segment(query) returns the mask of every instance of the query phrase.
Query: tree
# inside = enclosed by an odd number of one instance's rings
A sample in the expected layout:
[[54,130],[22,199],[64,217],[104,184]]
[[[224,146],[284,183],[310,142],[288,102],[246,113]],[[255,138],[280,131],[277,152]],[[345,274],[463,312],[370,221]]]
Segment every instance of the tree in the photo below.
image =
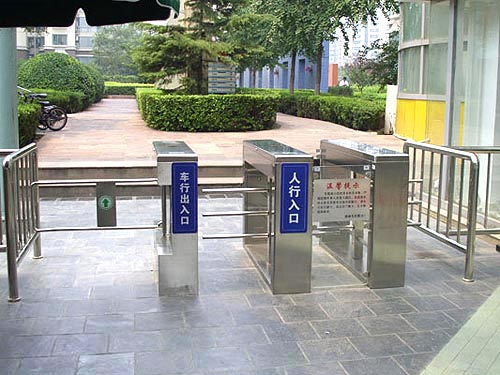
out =
[[323,42],[335,40],[338,29],[348,41],[347,29],[355,29],[358,23],[366,22],[368,19],[375,20],[378,8],[388,13],[397,10],[397,1],[393,0],[296,0],[289,1],[283,0],[256,0],[261,2],[263,9],[268,8],[270,13],[274,15],[279,21],[278,27],[274,29],[273,37],[277,44],[281,44],[282,50],[293,57],[295,53],[303,53],[310,59],[316,63],[316,72],[315,93],[319,94],[320,90],[322,65],[323,47]]
[[141,30],[133,24],[120,25],[100,27],[95,36],[93,49],[94,53],[94,63],[100,72],[103,74],[112,76],[117,75],[137,75],[137,70],[132,60],[132,50],[140,44],[141,34]]
[[387,42],[375,41],[371,46],[362,48],[352,63],[344,65],[344,70],[349,77],[352,83],[358,86],[361,92],[365,86],[379,84],[381,89],[388,84],[397,84],[398,70],[398,57],[399,35],[398,30],[391,33]]
[[273,21],[273,17],[269,15],[245,12],[234,16],[230,19],[227,27],[228,32],[224,39],[231,45],[231,51],[230,55],[233,61],[238,65],[239,71],[250,70],[252,76],[251,85],[255,88],[256,76],[256,72],[266,66],[273,66],[277,64],[277,56],[272,49],[268,38],[269,30]]
[[294,95],[296,60],[297,54],[302,52],[305,41],[299,39],[299,31],[302,26],[301,24],[305,6],[307,6],[303,0],[255,0],[255,6],[258,11],[262,13],[269,13],[272,17],[272,21],[267,38],[270,47],[276,56],[283,57],[290,56],[290,60],[289,94]]
[[399,37],[399,31],[394,31],[389,34],[389,40],[386,42],[375,41],[367,51],[373,51],[375,55],[371,62],[371,74],[375,83],[379,84],[381,88],[385,87],[387,85],[396,85],[398,78],[398,59]]
[[376,82],[372,74],[373,62],[367,58],[368,50],[362,48],[352,63],[347,64],[344,66],[344,70],[349,78],[350,82],[358,87],[362,94],[364,87],[371,85],[376,83]]
[[204,59],[215,59],[219,56],[227,53],[228,45],[221,43],[214,43],[206,40],[194,38],[186,28],[175,26],[142,25],[145,35],[140,46],[135,49],[132,57],[140,72],[152,80],[164,80],[171,76],[178,75],[185,76],[182,80],[185,91],[194,94],[203,94],[207,92],[207,76],[204,67]]
[[223,36],[226,31],[230,16],[246,3],[246,0],[190,0],[185,3],[190,12],[183,26],[156,26],[146,25],[141,27],[146,31],[142,45],[133,52],[133,60],[138,64],[139,70],[147,73],[152,76],[163,77],[174,74],[185,74],[183,81],[185,89],[191,93],[206,94],[208,87],[208,62],[218,60],[227,61],[231,48],[229,44],[223,41]]

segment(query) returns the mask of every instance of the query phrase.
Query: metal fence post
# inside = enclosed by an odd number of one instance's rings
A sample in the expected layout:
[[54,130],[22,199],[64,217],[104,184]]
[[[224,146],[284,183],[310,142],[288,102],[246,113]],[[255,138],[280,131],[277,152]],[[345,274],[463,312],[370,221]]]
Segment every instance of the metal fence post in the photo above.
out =
[[17,248],[16,244],[17,239],[15,221],[15,215],[13,216],[15,209],[15,201],[13,196],[13,178],[12,174],[13,170],[8,168],[4,168],[4,178],[3,185],[5,200],[5,207],[7,244],[7,265],[8,275],[9,293],[8,302],[20,302],[17,270]]
[[475,242],[476,232],[477,215],[478,199],[479,173],[479,160],[475,154],[471,154],[476,158],[471,158],[469,192],[468,221],[468,227],[467,248],[466,257],[465,274],[463,280],[467,282],[471,282],[475,280],[473,279],[474,263]]

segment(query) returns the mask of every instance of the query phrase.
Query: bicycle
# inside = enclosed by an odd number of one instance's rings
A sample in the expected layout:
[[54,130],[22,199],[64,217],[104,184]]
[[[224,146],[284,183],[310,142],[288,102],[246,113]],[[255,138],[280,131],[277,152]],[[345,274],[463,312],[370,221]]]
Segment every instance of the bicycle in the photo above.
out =
[[54,131],[58,131],[62,129],[66,126],[67,122],[67,115],[66,111],[62,108],[56,105],[51,104],[47,101],[41,100],[46,98],[48,94],[42,93],[34,93],[29,90],[19,87],[18,86],[19,91],[18,92],[20,96],[24,99],[24,102],[32,103],[36,100],[42,107],[41,113],[39,119],[39,124],[37,124],[38,129],[42,130],[46,130],[48,128]]

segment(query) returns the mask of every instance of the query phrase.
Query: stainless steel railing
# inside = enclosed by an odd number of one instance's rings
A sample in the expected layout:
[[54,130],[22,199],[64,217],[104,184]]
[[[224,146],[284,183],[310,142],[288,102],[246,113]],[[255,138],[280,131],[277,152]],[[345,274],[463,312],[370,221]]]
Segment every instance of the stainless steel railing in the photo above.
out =
[[37,147],[33,143],[8,155],[3,161],[3,186],[5,207],[6,241],[7,260],[9,289],[9,302],[19,302],[19,290],[17,276],[17,264],[27,252],[28,247],[33,244],[33,253],[35,258],[41,256],[40,247],[40,238],[37,229],[39,225],[39,201],[37,193],[32,193],[32,183],[38,179],[38,172]]
[[[0,252],[5,252],[6,250],[5,226],[5,221],[4,210],[2,206],[3,202],[3,197],[4,196],[0,197]],[[14,149],[0,149],[0,162],[6,156],[16,151],[18,151]],[[0,175],[1,175],[1,171],[0,170]],[[1,176],[0,177],[0,182],[1,180]]]
[[409,194],[409,225],[413,226],[439,240],[450,245],[466,254],[464,281],[473,281],[474,257],[477,219],[479,172],[479,159],[474,153],[410,141],[404,143],[404,152],[408,154],[410,159]]
[[[492,202],[492,192],[500,188],[497,181],[494,187],[494,173],[493,175],[494,166],[500,165],[500,147],[496,146],[461,146],[453,148],[463,151],[471,152],[477,155],[480,160],[481,166],[479,173],[479,188],[478,192],[480,201],[478,213],[478,218],[476,234],[500,234],[500,202]],[[496,218],[492,215],[492,208],[496,204]]]

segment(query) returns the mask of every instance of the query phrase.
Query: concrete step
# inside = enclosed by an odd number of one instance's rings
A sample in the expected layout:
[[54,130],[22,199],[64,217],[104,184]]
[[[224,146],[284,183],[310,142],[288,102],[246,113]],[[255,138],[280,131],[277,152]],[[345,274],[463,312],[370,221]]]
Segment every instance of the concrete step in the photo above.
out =
[[[107,179],[132,179],[157,178],[157,173],[156,166],[149,165],[137,166],[111,166],[98,166],[94,167],[84,166],[74,166],[70,167],[58,166],[41,166],[39,169],[39,180],[84,180]],[[199,184],[200,188],[216,187],[234,187],[241,186],[243,179],[243,174],[242,165],[234,164],[226,165],[199,165]],[[77,187],[67,187],[44,187],[40,189],[40,196],[49,198],[60,197],[91,197],[95,196],[95,186]],[[159,196],[160,190],[158,186],[154,183],[142,183],[136,186],[123,186],[117,185],[117,195],[122,196]]]

